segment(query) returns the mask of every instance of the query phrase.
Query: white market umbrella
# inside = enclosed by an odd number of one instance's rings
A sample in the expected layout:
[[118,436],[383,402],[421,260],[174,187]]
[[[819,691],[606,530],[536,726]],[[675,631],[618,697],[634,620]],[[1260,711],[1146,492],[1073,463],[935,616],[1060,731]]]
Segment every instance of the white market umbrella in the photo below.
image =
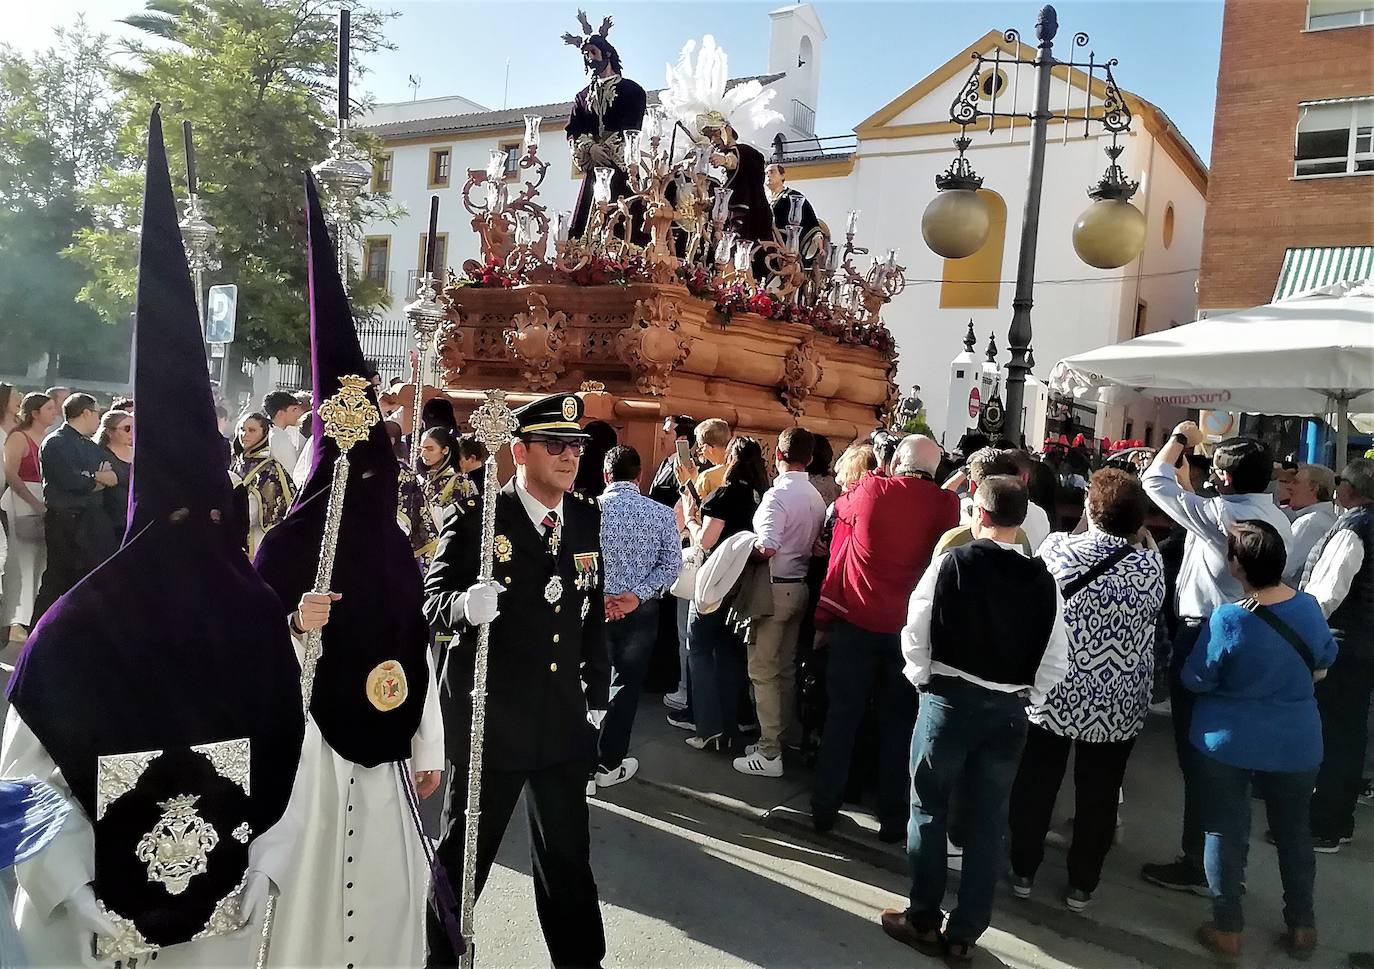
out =
[[1049,382],[1054,391],[1121,404],[1137,394],[1170,406],[1268,414],[1314,416],[1336,413],[1337,455],[1343,455],[1348,438],[1347,413],[1374,411],[1374,285],[1369,280],[1331,285],[1252,309],[1214,317],[1066,358],[1054,366]]

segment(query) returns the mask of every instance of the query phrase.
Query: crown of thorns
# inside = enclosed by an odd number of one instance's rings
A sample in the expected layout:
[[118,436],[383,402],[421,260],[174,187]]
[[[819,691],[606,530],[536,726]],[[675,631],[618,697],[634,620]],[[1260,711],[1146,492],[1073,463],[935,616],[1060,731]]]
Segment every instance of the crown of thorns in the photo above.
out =
[[603,19],[599,28],[593,30],[585,12],[579,9],[577,18],[582,30],[582,34],[565,33],[561,37],[566,44],[580,48],[584,46],[588,41],[594,37],[606,38],[613,25],[612,18],[608,16]]

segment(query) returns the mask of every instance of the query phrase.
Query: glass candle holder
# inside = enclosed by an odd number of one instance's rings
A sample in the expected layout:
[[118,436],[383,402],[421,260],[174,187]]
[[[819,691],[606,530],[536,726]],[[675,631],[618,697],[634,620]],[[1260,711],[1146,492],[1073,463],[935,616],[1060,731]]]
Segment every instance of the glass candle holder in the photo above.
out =
[[525,126],[524,141],[524,147],[526,151],[537,151],[540,141],[540,125],[542,121],[542,116],[536,115],[524,115]]
[[828,272],[833,273],[838,272],[841,266],[843,257],[843,248],[833,243],[829,243],[828,246],[826,266]]
[[789,253],[799,253],[802,226],[796,224],[792,224],[787,227],[785,235],[785,244],[786,248]]
[[853,236],[856,232],[858,220],[861,210],[856,209],[848,211],[846,218],[846,233]]
[[628,129],[624,134],[624,161],[627,171],[636,171],[641,159],[641,146],[642,132]]
[[734,264],[736,269],[742,272],[749,269],[751,265],[753,252],[757,244],[752,241],[746,240],[740,240],[736,246],[734,254]]
[[722,222],[728,217],[730,200],[733,190],[725,188],[717,189],[712,208],[712,217],[715,222]]
[[722,237],[717,244],[715,252],[715,262],[719,264],[728,264],[731,260],[731,255],[737,238],[735,232],[727,232]]
[[895,270],[897,263],[898,250],[894,248],[888,250],[885,262],[885,268],[888,274]]
[[506,150],[501,148],[495,148],[490,150],[489,155],[489,160],[486,170],[487,178],[494,180],[499,179],[504,177],[506,162]]
[[593,200],[598,204],[610,203],[612,192],[611,182],[615,174],[615,169],[608,167],[596,167],[594,171]]
[[569,242],[572,220],[572,212],[565,210],[561,210],[556,213],[555,234],[555,241],[560,244]]
[[804,203],[804,197],[798,194],[794,194],[789,197],[789,204],[788,217],[787,221],[789,225],[798,225],[801,223]]
[[702,176],[706,176],[709,172],[711,167],[711,149],[709,145],[700,145],[696,149],[694,168],[694,174]]
[[645,132],[650,139],[659,140],[663,137],[666,126],[666,115],[661,105],[654,105],[647,109],[646,116]]
[[517,211],[516,216],[515,240],[517,245],[529,245],[533,243],[537,235],[537,224],[532,214],[525,211]]

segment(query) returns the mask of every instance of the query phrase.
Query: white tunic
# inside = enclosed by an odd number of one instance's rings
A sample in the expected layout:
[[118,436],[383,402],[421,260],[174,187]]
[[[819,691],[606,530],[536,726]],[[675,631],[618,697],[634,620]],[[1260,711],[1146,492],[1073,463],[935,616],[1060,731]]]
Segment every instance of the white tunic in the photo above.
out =
[[[73,797],[57,765],[14,708],[9,710],[0,757],[0,777],[17,778],[33,775],[46,782],[70,800],[73,807],[57,837],[42,852],[15,867],[19,889],[15,901],[15,921],[32,966],[65,969],[86,965],[102,965],[89,958],[84,963],[79,950],[77,932],[62,903],[94,878],[94,835],[89,819]],[[253,967],[257,952],[259,925],[237,934],[159,949],[155,965],[160,969]],[[303,817],[295,793],[278,823],[252,841],[249,847],[249,868],[263,872],[279,886],[289,869],[293,848],[300,839]],[[300,788],[299,770],[295,790]]]
[[[328,747],[312,718],[308,718],[301,767],[292,801],[299,800],[309,823],[302,846],[283,884],[268,964],[279,969],[322,967],[333,969],[391,969],[422,966],[425,958],[425,911],[430,877],[422,845],[407,803],[401,772],[393,762],[366,769],[344,758]],[[444,765],[443,725],[431,657],[429,681],[420,727],[413,740],[408,771],[441,770]],[[298,650],[303,648],[303,638],[297,637]]]

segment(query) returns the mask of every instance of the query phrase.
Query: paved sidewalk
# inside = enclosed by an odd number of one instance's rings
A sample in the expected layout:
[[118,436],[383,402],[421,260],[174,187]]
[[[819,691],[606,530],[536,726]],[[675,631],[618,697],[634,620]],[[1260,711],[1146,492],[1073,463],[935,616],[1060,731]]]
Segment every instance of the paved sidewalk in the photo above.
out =
[[[1177,853],[1182,796],[1167,719],[1152,717],[1133,753],[1126,779],[1122,837],[1107,859],[1101,884],[1085,914],[1071,914],[1059,902],[1065,884],[1064,851],[1050,848],[1030,900],[1016,900],[1003,885],[997,900],[997,910],[1159,967],[1202,967],[1214,964],[1192,937],[1198,925],[1211,917],[1208,900],[1157,888],[1140,881],[1138,871],[1143,862],[1171,860]],[[782,779],[751,778],[734,772],[728,756],[692,750],[683,743],[688,734],[667,725],[659,696],[644,695],[630,749],[641,765],[636,781],[687,796],[759,821],[792,840],[817,845],[905,875],[905,847],[880,844],[875,817],[851,804],[830,835],[817,835],[811,828],[809,810],[811,772],[790,762]],[[1374,950],[1374,809],[1359,808],[1357,842],[1335,855],[1317,855],[1316,911],[1321,945],[1308,966],[1344,967],[1350,950]],[[1261,839],[1266,826],[1262,803],[1254,802],[1254,833],[1247,876],[1245,966],[1267,969],[1297,965],[1274,944],[1283,926],[1281,889],[1274,850]],[[1072,769],[1070,765],[1056,814],[1056,830],[1067,831],[1065,821],[1072,812]]]

